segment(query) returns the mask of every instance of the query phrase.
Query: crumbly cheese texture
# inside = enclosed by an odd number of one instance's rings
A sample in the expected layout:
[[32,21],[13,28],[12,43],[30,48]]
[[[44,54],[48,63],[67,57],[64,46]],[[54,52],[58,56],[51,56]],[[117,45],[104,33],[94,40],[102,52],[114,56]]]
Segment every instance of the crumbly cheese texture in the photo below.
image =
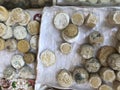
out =
[[60,46],[60,51],[64,54],[69,54],[71,52],[72,46],[68,43],[62,43]]
[[56,56],[55,55],[52,51],[48,50],[46,50],[42,52],[40,56],[41,62],[42,62],[44,66],[48,67],[53,65],[54,63],[55,65],[56,60]]
[[57,77],[57,81],[60,86],[65,87],[70,87],[72,85],[73,81],[72,76],[70,72],[66,70],[62,70],[58,73]]
[[32,49],[37,50],[38,44],[38,37],[39,39],[38,35],[35,35],[31,37],[30,41],[30,45]]
[[113,90],[112,87],[111,87],[107,85],[104,84],[100,86],[99,89],[100,90]]
[[4,77],[4,78],[11,79],[15,78],[16,74],[16,72],[14,68],[10,66],[9,66],[7,67],[6,67],[3,73]]
[[108,61],[108,56],[112,54],[117,52],[115,48],[111,46],[103,46],[98,50],[97,55],[97,57],[99,60],[102,66],[108,66],[107,59]]
[[100,72],[101,78],[106,82],[111,82],[111,83],[115,80],[116,76],[114,71],[111,69],[106,68],[102,68]]
[[92,58],[88,60],[85,62],[85,67],[87,71],[93,73],[98,72],[101,66],[97,59],[96,58]]
[[0,21],[6,21],[7,20],[9,16],[9,12],[8,11],[5,7],[1,6],[0,7]]
[[26,40],[22,40],[18,41],[17,47],[20,52],[25,53],[29,51],[30,49],[30,45],[28,41]]
[[88,81],[89,76],[88,72],[83,68],[80,67],[76,68],[75,69],[73,72],[73,77],[76,83],[80,84],[85,83]]
[[7,51],[11,52],[17,50],[17,41],[14,39],[8,39],[5,43],[5,47]]
[[39,34],[40,26],[39,22],[38,22],[34,20],[32,21],[30,21],[27,26],[27,28],[28,32],[32,35],[36,35]]
[[108,59],[108,65],[114,70],[120,71],[120,55],[118,54],[113,54],[109,56]]
[[94,56],[94,48],[90,45],[84,44],[86,45],[82,45],[80,49],[80,54],[83,58],[88,59],[89,59]]
[[18,69],[22,68],[25,64],[24,59],[23,61],[23,56],[19,55],[14,55],[11,59],[11,64],[14,68],[18,70]]
[[7,28],[5,34],[1,37],[4,39],[8,39],[12,37],[13,36],[13,32],[12,27],[7,26]]
[[55,27],[59,30],[61,30],[67,27],[69,23],[70,18],[68,14],[66,13],[58,13],[54,18],[54,23]]
[[80,13],[76,13],[72,15],[71,20],[73,24],[80,26],[84,23],[84,15]]
[[91,13],[89,14],[88,14],[85,24],[86,26],[91,28],[95,27],[98,21],[98,20],[96,16],[97,15],[95,15]]
[[90,33],[89,38],[89,42],[92,44],[98,44],[98,45],[103,43],[104,42],[104,38],[102,34],[98,31],[93,31],[95,32]]
[[0,51],[5,49],[5,40],[1,38],[0,39]]
[[0,36],[2,36],[6,33],[7,27],[5,24],[1,23],[0,24]]
[[89,82],[89,83],[92,88],[97,88],[95,89],[99,88],[99,87],[102,83],[102,81],[100,77],[96,75],[94,75],[90,77]]

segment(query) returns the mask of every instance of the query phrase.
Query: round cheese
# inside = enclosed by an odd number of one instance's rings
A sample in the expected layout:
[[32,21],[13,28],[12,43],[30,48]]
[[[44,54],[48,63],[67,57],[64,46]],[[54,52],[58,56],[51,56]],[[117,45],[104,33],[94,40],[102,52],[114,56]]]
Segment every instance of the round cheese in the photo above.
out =
[[104,38],[102,34],[100,32],[96,31],[95,31],[91,33],[90,32],[89,38],[88,36],[90,44],[98,44],[98,45],[103,43],[104,42]]
[[27,53],[25,54],[24,55],[24,61],[28,64],[30,64],[34,62],[35,60],[35,55],[32,53]]
[[23,57],[24,56],[18,55],[14,55],[11,59],[11,64],[15,69],[19,69],[23,67],[25,64]]
[[18,42],[17,47],[20,52],[25,53],[29,51],[30,47],[29,42],[25,40],[21,40],[19,41]]
[[73,82],[72,76],[70,72],[66,70],[65,71],[64,69],[60,71],[57,75],[57,81],[60,86],[65,87],[66,87],[66,88],[71,86]]
[[102,68],[100,71],[101,78],[106,82],[111,82],[112,83],[116,78],[115,72],[112,70],[108,68]]
[[84,23],[84,15],[80,13],[76,13],[72,15],[71,20],[73,24],[80,26]]
[[108,58],[108,65],[114,70],[120,71],[120,55],[118,54],[111,54]]
[[56,56],[55,55],[52,51],[48,50],[46,50],[42,52],[40,56],[41,62],[42,62],[44,66],[48,67],[53,65],[54,63],[55,65],[56,60]]
[[62,43],[60,46],[60,50],[63,54],[67,54],[71,52],[72,46],[68,43]]
[[69,23],[69,19],[70,19],[68,14],[66,13],[59,13],[55,16],[54,21],[54,23],[55,27],[59,30],[61,30],[67,27]]
[[30,21],[27,26],[27,29],[30,34],[33,35],[39,34],[40,26],[39,22],[38,22],[34,20],[35,21]]
[[30,14],[28,12],[24,12],[24,14],[25,14],[23,18],[24,18],[19,24],[19,25],[24,26],[26,26],[29,22],[31,18]]
[[103,83],[102,82],[101,78],[97,75],[92,75],[89,80],[89,83],[91,87],[96,89],[100,87],[99,86]]
[[27,37],[27,33],[26,28],[21,26],[18,26],[14,28],[14,37],[19,40],[22,39],[26,38]]
[[85,67],[88,72],[93,73],[98,72],[101,66],[97,59],[96,58],[92,58],[88,60],[85,62]]
[[75,70],[73,72],[73,77],[76,83],[80,84],[85,83],[88,81],[89,75],[87,71],[83,68],[79,67],[75,68]]
[[7,28],[5,34],[1,37],[4,39],[8,39],[12,37],[13,36],[13,32],[11,27],[7,26]]
[[14,39],[8,39],[5,43],[5,47],[7,51],[11,52],[17,50],[17,41]]
[[93,14],[91,13],[89,14],[88,14],[85,24],[86,26],[91,28],[95,27],[98,21],[97,17]]
[[30,45],[32,49],[37,50],[38,46],[38,35],[35,35],[31,37],[30,41]]
[[85,44],[86,45],[82,45],[80,49],[80,54],[83,58],[88,59],[92,58],[94,55],[94,49],[91,45]]
[[110,46],[103,46],[98,50],[97,57],[99,60],[102,66],[108,66],[107,59],[108,61],[108,56],[116,52],[116,49],[114,47]]

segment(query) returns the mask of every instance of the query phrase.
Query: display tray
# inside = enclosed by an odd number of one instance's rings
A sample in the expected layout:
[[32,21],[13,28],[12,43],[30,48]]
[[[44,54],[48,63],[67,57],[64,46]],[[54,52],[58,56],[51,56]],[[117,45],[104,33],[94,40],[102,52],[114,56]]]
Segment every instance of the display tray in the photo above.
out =
[[[3,77],[3,72],[7,66],[8,66],[12,65],[10,64],[11,58],[13,55],[18,54],[23,55],[23,53],[21,53],[17,50],[12,52],[8,52],[7,50],[4,50],[0,51],[0,60],[1,58],[0,67],[0,77],[3,78],[4,76]],[[29,10],[24,10],[26,11],[30,14],[31,18],[32,21],[34,16],[35,15],[39,13],[42,14],[42,9],[27,9]],[[34,74],[32,78],[31,76],[31,79],[35,79],[36,65],[36,60],[35,62],[31,64],[27,64],[34,70]],[[30,41],[30,38],[33,36],[29,35],[28,35],[26,39],[26,40]],[[31,51],[37,54],[37,52],[36,51],[31,49]]]
[[[43,11],[42,21],[41,26],[41,33],[39,37],[39,46],[37,60],[37,72],[36,85],[36,89],[34,90],[39,90],[39,84],[51,86],[64,89],[62,88],[64,87],[60,87],[57,82],[56,77],[56,76],[60,69],[64,69],[68,70],[72,72],[73,70],[76,66],[80,66],[82,65],[81,63],[82,59],[80,55],[77,51],[79,50],[81,45],[88,42],[87,38],[90,33],[94,31],[98,31],[104,35],[104,43],[100,45],[96,46],[94,46],[95,51],[96,51],[102,46],[106,45],[115,46],[117,42],[116,35],[116,31],[117,31],[119,27],[115,26],[111,26],[107,21],[107,16],[108,16],[110,12],[118,10],[120,10],[120,8],[115,7],[105,8],[97,8],[93,7],[89,8],[84,8],[69,6],[63,7],[55,6],[53,7],[45,7]],[[89,13],[93,13],[97,16],[98,20],[98,21],[97,25],[93,28],[92,29],[88,28],[83,24],[83,25],[78,27],[78,28],[80,32],[77,40],[73,43],[71,43],[72,47],[72,52],[67,55],[62,54],[59,49],[59,47],[62,42],[66,42],[62,39],[61,35],[61,31],[56,29],[53,23],[53,20],[56,14],[61,12],[64,12],[68,14],[70,17],[76,12],[82,12],[85,16],[86,17]],[[42,63],[40,57],[41,53],[46,49],[50,50],[54,52],[56,57],[56,63],[53,65],[49,67],[45,67]],[[70,89],[79,90],[93,90],[89,85],[88,83],[81,84],[77,84],[74,82]]]

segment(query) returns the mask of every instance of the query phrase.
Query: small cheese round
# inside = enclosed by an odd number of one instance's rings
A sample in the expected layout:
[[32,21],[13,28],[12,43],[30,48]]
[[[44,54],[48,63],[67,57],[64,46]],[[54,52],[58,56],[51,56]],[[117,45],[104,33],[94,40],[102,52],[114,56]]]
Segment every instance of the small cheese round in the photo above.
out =
[[75,68],[75,70],[73,72],[73,77],[75,81],[75,82],[79,84],[84,83],[88,81],[89,75],[87,71],[83,68],[79,67]]
[[67,27],[69,23],[70,18],[68,14],[66,13],[58,13],[54,18],[54,23],[55,27],[59,30],[61,30]]
[[1,23],[0,24],[0,36],[2,36],[6,33],[7,27],[5,24]]
[[80,54],[83,58],[88,59],[92,58],[94,55],[94,49],[91,45],[87,44],[83,45],[82,45],[80,49]]
[[56,56],[55,55],[52,51],[48,50],[46,50],[42,52],[40,56],[41,62],[42,62],[44,66],[48,67],[53,65],[54,63],[55,65],[56,60]]
[[6,21],[7,20],[9,16],[9,12],[8,11],[5,7],[1,6],[0,7],[0,21]]
[[17,23],[21,22],[24,18],[22,17],[24,17],[24,13],[22,9],[20,8],[14,8],[16,9],[12,9],[10,17],[13,22]]
[[11,79],[15,78],[16,74],[16,72],[14,68],[10,66],[8,66],[8,68],[7,66],[3,72],[4,78]]
[[62,43],[60,46],[60,50],[63,54],[67,54],[71,52],[72,47],[71,44],[67,43]]
[[88,38],[89,38],[89,43],[92,44],[102,44],[104,42],[104,38],[102,34],[100,32],[96,31],[95,31],[91,33],[90,34]]
[[4,39],[8,39],[12,37],[13,36],[13,32],[11,27],[7,26],[7,28],[5,34],[1,37]]
[[85,24],[86,26],[91,28],[95,27],[98,21],[97,17],[93,14],[91,13],[89,14],[88,14]]
[[108,61],[108,56],[116,52],[116,49],[114,47],[110,46],[103,46],[98,50],[97,55],[97,57],[99,60],[102,66],[108,66],[107,59]]
[[78,34],[78,27],[77,26],[73,24],[69,24],[64,30],[65,31],[63,31],[66,36],[70,38],[73,38],[77,36]]
[[120,71],[120,55],[118,54],[113,54],[109,56],[108,59],[108,65],[114,70]]
[[19,41],[18,42],[17,47],[20,52],[25,53],[29,51],[30,47],[29,42],[25,40],[21,40]]
[[57,75],[57,81],[60,86],[65,87],[66,87],[66,88],[71,86],[73,82],[73,79],[71,73],[68,71],[63,69],[63,70],[60,71]]
[[112,87],[111,87],[107,85],[104,84],[100,86],[99,89],[100,90],[113,90]]
[[5,40],[1,38],[0,39],[0,51],[5,49]]
[[117,80],[120,81],[120,71],[118,71],[116,75],[117,76]]
[[25,66],[20,69],[18,74],[20,78],[25,79],[35,79],[34,71],[31,67],[26,65],[27,66]]
[[88,2],[92,4],[95,4],[99,1],[97,0],[88,0]]
[[73,24],[80,26],[84,23],[84,15],[80,13],[76,13],[72,15],[71,20]]
[[35,60],[35,55],[32,53],[27,53],[25,54],[24,55],[24,61],[28,64],[30,64],[34,62]]
[[15,69],[19,69],[23,67],[25,64],[23,57],[24,56],[19,55],[15,55],[13,56],[12,56],[11,60],[11,64]]
[[108,22],[113,25],[119,25],[120,23],[120,18],[119,20],[120,15],[120,11],[114,11],[116,12],[111,12],[108,17]]
[[97,59],[96,58],[92,58],[88,60],[85,62],[85,67],[87,71],[93,73],[98,72],[101,66]]
[[92,88],[97,88],[95,89],[99,88],[99,87],[102,83],[102,82],[101,78],[97,75],[92,75],[89,80],[89,83]]
[[21,39],[25,39],[27,36],[27,31],[25,27],[22,26],[18,26],[14,28],[14,37],[19,40]]
[[37,50],[38,46],[38,40],[39,36],[37,35],[35,35],[31,37],[30,41],[30,45],[32,49]]
[[11,52],[17,50],[17,41],[14,39],[8,39],[5,43],[5,47],[7,51]]
[[109,0],[100,0],[99,2],[103,4],[110,4],[111,1]]
[[100,71],[100,75],[102,79],[106,82],[111,82],[112,83],[116,78],[115,72],[111,69],[107,68],[102,68]]
[[119,29],[116,33],[116,37],[120,42],[120,31]]
[[30,34],[33,35],[39,34],[40,25],[39,22],[38,22],[34,20],[35,21],[30,21],[27,26],[27,29]]
[[24,12],[24,14],[25,14],[23,18],[24,18],[19,24],[19,25],[24,26],[26,26],[29,22],[31,18],[30,14],[28,12]]

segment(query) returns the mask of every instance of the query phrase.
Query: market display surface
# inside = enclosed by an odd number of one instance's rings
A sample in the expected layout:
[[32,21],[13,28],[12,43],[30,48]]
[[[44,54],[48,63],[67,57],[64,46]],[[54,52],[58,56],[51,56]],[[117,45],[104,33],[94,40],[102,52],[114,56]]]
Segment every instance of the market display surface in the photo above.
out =
[[[63,7],[55,6],[53,7],[45,7],[43,11],[42,21],[41,26],[41,32],[39,38],[39,46],[37,60],[38,60],[37,67],[37,72],[36,85],[40,84],[66,89],[70,88],[74,90],[97,90],[119,90],[120,86],[119,78],[120,66],[120,60],[119,47],[120,34],[119,30],[120,20],[119,21],[120,13],[120,8],[87,8],[73,7],[67,6],[69,7]],[[36,90],[38,90],[37,87]]]
[[[20,8],[15,8],[10,11],[9,11],[5,8],[1,6],[0,7],[0,55],[1,59],[0,66],[0,77],[3,78],[4,78],[11,82],[21,83],[21,84],[20,88],[16,83],[16,87],[5,87],[1,85],[0,85],[2,90],[21,90],[19,89],[26,90],[33,90],[33,85],[31,89],[28,89],[28,85],[29,86],[27,83],[29,79],[35,81],[36,73],[35,75],[36,69],[36,60],[38,45],[37,46],[39,32],[40,30],[40,23],[36,20],[34,20],[36,13],[37,15],[41,13],[41,10],[24,10]],[[26,82],[23,84],[26,84],[26,87],[24,87],[24,86],[21,82]],[[12,79],[13,81],[11,81]]]

